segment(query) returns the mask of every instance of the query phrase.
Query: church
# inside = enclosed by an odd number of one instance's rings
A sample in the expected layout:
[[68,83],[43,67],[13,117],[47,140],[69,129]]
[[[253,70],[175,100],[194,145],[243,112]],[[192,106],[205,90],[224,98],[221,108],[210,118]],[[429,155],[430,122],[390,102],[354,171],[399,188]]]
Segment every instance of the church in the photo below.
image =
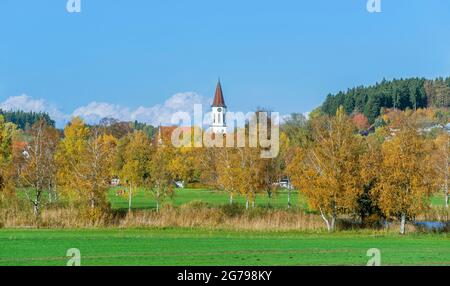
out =
[[[224,98],[221,84],[220,79],[217,84],[213,102],[211,106],[211,123],[209,127],[209,131],[215,134],[227,134],[227,128],[226,117],[227,107]],[[190,132],[192,127],[168,126],[161,126],[161,124],[158,128],[156,133],[152,140],[154,145],[164,145],[170,142],[172,133],[178,128],[183,129],[183,132]]]
[[211,107],[212,109],[212,122],[210,126],[210,130],[215,134],[225,134],[227,131],[226,118],[227,106],[226,106],[221,85],[220,78],[217,85],[213,102]]

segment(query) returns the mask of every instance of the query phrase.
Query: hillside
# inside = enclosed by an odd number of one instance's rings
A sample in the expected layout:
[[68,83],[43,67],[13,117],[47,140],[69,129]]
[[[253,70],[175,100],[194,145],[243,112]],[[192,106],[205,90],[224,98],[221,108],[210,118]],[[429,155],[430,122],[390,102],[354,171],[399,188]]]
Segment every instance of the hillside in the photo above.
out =
[[371,123],[380,115],[381,108],[397,108],[402,110],[429,107],[434,107],[438,108],[450,106],[450,77],[446,78],[439,78],[432,80],[428,80],[423,78],[395,79],[391,81],[384,80],[372,86],[361,86],[352,88],[344,92],[340,92],[336,94],[329,94],[321,107],[321,111],[330,115],[334,114],[339,106],[344,106],[345,111],[349,114],[361,112],[368,118]]

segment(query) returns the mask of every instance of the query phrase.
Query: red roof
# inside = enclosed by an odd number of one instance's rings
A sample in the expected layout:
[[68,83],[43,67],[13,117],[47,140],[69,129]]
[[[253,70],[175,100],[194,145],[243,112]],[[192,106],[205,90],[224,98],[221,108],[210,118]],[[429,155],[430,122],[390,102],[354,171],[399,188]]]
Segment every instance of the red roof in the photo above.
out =
[[221,85],[220,80],[219,80],[217,84],[214,100],[212,106],[213,107],[225,107],[226,109],[226,105],[224,99]]

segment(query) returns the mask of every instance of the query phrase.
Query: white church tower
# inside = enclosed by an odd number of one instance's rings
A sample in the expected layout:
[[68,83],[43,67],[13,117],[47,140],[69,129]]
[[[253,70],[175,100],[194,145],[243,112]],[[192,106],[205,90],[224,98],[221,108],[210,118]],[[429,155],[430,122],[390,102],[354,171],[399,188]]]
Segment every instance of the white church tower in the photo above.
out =
[[213,133],[218,134],[225,134],[227,131],[226,118],[226,114],[227,108],[224,99],[221,84],[219,79],[216,89],[215,95],[212,106],[212,122],[211,126],[210,126]]

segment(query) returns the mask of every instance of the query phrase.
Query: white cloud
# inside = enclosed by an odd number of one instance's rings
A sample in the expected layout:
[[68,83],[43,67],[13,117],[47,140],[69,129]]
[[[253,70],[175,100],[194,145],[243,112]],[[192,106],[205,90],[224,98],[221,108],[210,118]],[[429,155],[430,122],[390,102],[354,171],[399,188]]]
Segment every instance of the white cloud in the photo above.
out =
[[192,115],[195,104],[202,104],[204,114],[210,111],[210,103],[208,99],[194,92],[185,92],[183,93],[178,93],[172,96],[163,103],[152,106],[140,106],[135,109],[131,109],[125,106],[103,102],[98,102],[94,101],[84,106],[77,107],[71,114],[65,114],[55,106],[42,99],[35,99],[25,94],[18,96],[10,97],[3,102],[0,102],[0,108],[4,110],[17,110],[41,112],[46,112],[56,121],[57,127],[62,128],[72,118],[76,116],[83,118],[87,123],[92,124],[98,123],[101,119],[107,117],[114,118],[121,121],[133,121],[135,120],[156,126],[160,124],[165,125],[171,125],[172,115],[178,112],[186,112]]
[[69,117],[62,112],[54,105],[48,103],[42,99],[35,99],[25,94],[21,94],[23,95],[9,97],[4,101],[0,103],[0,109],[8,111],[13,110],[11,111],[22,110],[28,112],[32,111],[37,112],[45,112],[49,114],[51,118],[57,122],[57,124],[65,123]]
[[127,107],[103,102],[104,103],[92,102],[85,106],[79,107],[73,112],[72,116],[78,116],[84,119],[89,123],[96,123],[103,118],[108,117],[114,118],[123,121],[132,121],[136,120],[140,122],[144,122],[156,126],[160,124],[166,125],[170,125],[172,116],[177,112],[185,112],[192,114],[193,112],[194,104],[203,104],[204,109],[209,107],[208,101],[202,96],[194,92],[187,92],[183,93],[177,93],[171,97],[162,104],[155,105],[150,107],[140,106],[133,110]]
[[130,113],[128,109],[115,104],[105,103],[99,103],[94,101],[85,106],[80,107],[75,110],[72,114],[73,117],[77,116],[82,118],[90,123],[96,123],[103,118],[110,117],[121,120],[128,120]]

